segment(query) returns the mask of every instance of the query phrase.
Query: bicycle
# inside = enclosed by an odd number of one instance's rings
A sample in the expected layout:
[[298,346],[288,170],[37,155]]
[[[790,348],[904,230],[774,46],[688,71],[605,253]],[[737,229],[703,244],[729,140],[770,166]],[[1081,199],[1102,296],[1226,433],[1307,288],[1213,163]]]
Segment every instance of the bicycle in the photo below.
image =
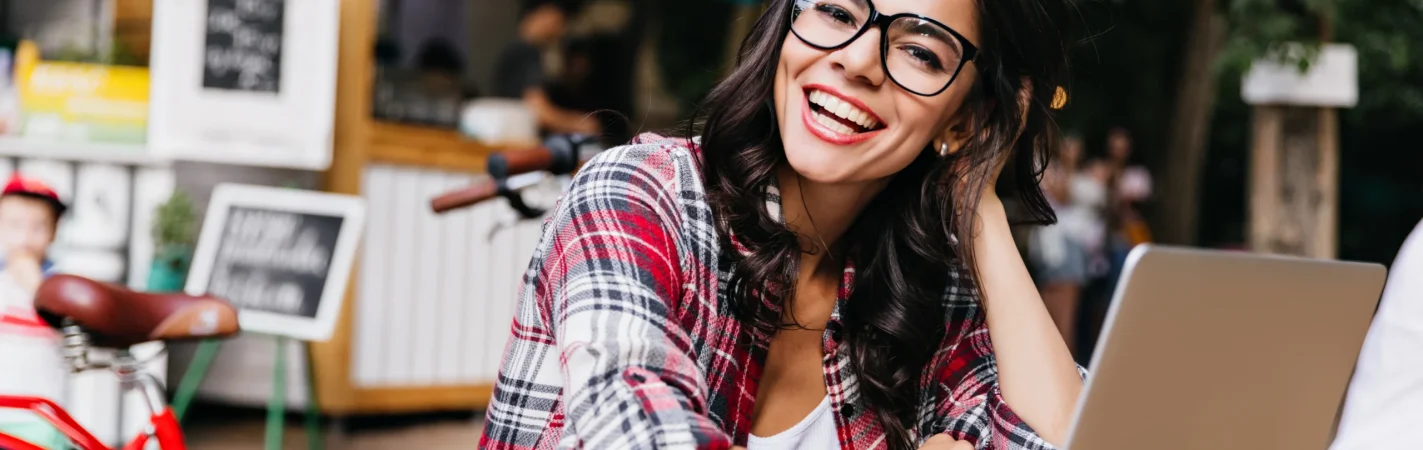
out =
[[[93,370],[110,370],[118,376],[122,392],[140,391],[150,412],[148,426],[124,446],[121,450],[142,450],[152,440],[163,450],[185,450],[186,446],[175,412],[165,401],[163,385],[156,377],[140,370],[146,362],[136,359],[129,351],[129,347],[153,341],[177,341],[231,337],[240,331],[237,311],[227,301],[209,296],[141,293],[118,286],[71,275],[57,275],[43,282],[35,295],[35,307],[45,321],[61,330],[64,344],[64,358],[74,372]],[[41,417],[64,435],[70,446],[81,450],[114,450],[101,442],[74,420],[62,407],[45,398],[0,395],[0,408],[27,410]],[[39,445],[0,431],[0,449],[17,450],[46,450]],[[118,350],[117,357],[108,362],[88,360],[91,348]]]

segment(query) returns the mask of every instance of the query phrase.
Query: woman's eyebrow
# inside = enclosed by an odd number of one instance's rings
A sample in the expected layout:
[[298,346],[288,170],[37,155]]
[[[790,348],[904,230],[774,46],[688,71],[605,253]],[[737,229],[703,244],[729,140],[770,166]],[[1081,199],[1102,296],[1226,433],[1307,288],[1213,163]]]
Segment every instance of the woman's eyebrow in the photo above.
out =
[[908,27],[907,25],[904,30],[912,34],[921,35],[931,38],[941,40],[947,42],[952,42],[951,37],[942,27],[926,21],[920,20],[909,21]]

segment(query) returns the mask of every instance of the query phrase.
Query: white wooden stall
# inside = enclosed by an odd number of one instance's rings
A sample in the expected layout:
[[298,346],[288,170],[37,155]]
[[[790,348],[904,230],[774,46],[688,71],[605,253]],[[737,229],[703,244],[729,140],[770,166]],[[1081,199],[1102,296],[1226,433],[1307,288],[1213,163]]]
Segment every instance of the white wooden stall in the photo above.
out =
[[[432,213],[426,200],[448,190],[472,183],[476,175],[418,167],[374,164],[367,166],[362,182],[370,213],[362,261],[356,283],[352,365],[352,380],[357,388],[493,385],[503,349],[507,342],[520,281],[539,238],[542,220],[522,220],[502,199],[439,216]],[[556,181],[525,190],[527,202],[546,205],[559,194]]]

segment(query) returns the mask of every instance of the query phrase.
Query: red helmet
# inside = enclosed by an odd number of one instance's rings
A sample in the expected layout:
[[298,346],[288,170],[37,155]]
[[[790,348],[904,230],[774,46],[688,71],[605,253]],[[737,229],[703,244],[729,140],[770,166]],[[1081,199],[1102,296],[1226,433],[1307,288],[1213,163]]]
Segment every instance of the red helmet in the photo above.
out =
[[27,178],[15,173],[0,192],[0,197],[7,196],[20,196],[32,198],[44,201],[50,204],[55,211],[56,217],[61,216],[66,212],[67,206],[60,199],[56,192],[45,183],[36,179]]

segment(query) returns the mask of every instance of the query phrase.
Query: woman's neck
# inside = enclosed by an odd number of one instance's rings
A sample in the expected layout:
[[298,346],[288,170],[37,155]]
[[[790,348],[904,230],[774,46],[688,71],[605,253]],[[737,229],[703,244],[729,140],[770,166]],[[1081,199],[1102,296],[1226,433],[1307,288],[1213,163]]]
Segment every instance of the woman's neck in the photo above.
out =
[[[857,183],[835,184],[823,184],[804,179],[787,165],[778,172],[778,184],[782,202],[781,213],[789,229],[798,235],[803,249],[811,251],[802,258],[802,273],[819,268],[824,263],[839,262],[838,251],[841,247],[840,240],[868,204],[887,184],[886,180]],[[827,254],[831,256],[831,261],[824,258]]]

